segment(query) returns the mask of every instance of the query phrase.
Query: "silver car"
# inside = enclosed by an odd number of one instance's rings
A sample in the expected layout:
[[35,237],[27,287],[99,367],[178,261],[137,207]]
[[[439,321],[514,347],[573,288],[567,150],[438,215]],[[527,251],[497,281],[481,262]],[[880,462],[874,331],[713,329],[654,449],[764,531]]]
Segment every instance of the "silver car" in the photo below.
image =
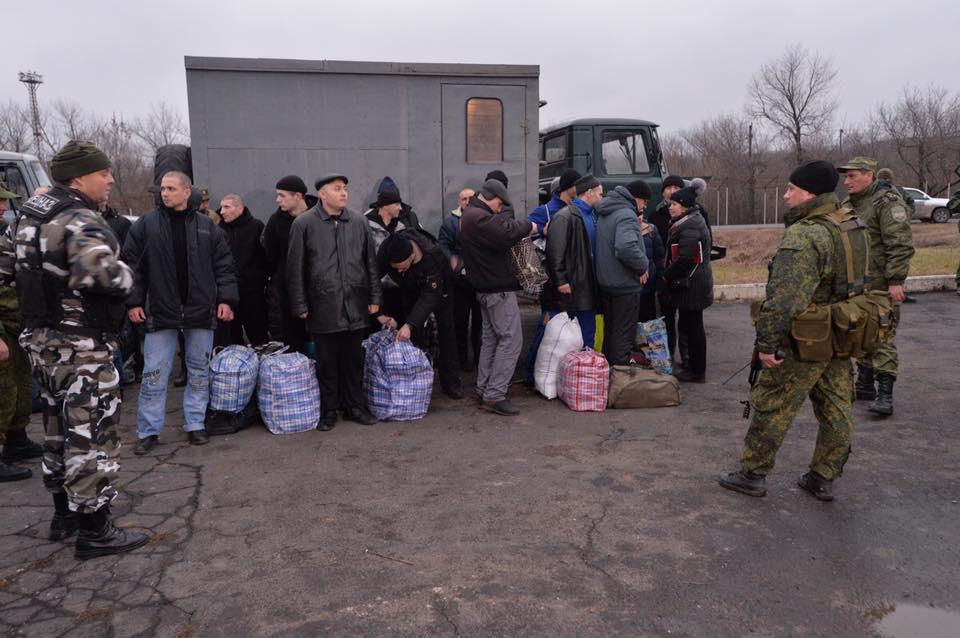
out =
[[915,207],[915,211],[913,215],[913,219],[937,223],[945,223],[950,219],[951,213],[947,207],[948,199],[944,198],[935,198],[931,197],[924,192],[918,189],[905,187],[903,190],[912,197]]

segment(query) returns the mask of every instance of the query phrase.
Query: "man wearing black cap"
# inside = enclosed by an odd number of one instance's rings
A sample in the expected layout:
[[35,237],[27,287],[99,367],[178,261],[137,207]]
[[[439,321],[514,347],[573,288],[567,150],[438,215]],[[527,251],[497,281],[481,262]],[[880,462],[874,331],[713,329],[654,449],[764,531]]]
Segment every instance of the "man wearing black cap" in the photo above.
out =
[[449,262],[453,275],[453,288],[455,332],[461,371],[472,371],[469,353],[472,347],[474,365],[479,358],[482,322],[480,307],[474,289],[467,279],[461,253],[459,236],[462,213],[475,193],[473,188],[464,188],[458,194],[458,205],[443,222],[438,237],[438,244]]
[[[407,229],[406,225],[400,218],[402,210],[402,203],[399,191],[391,188],[379,190],[377,199],[364,214],[373,239],[374,248],[378,251],[388,238],[395,233]],[[396,318],[402,318],[401,293],[396,283],[383,271],[381,282],[383,297],[380,313]]]
[[[765,476],[773,469],[776,455],[797,412],[808,396],[819,424],[819,430],[809,472],[800,477],[798,485],[820,500],[832,500],[832,481],[841,474],[850,452],[853,422],[852,416],[853,388],[849,359],[835,358],[818,361],[800,360],[801,351],[791,336],[798,317],[813,304],[823,308],[848,299],[849,281],[863,278],[867,268],[866,250],[847,252],[843,248],[838,224],[851,224],[862,246],[866,245],[865,233],[849,208],[842,208],[834,192],[839,175],[830,162],[814,161],[799,167],[791,175],[783,199],[791,207],[785,218],[786,230],[770,266],[765,298],[756,319],[756,355],[764,370],[750,392],[749,405],[753,410],[752,420],[744,442],[740,469],[718,479],[722,487],[760,498],[766,494]],[[854,272],[848,281],[847,263],[853,265]],[[858,243],[855,235],[850,244]]]
[[662,185],[661,200],[655,210],[645,214],[647,222],[653,224],[657,229],[660,235],[661,241],[666,245],[667,238],[671,221],[669,209],[671,195],[678,190],[685,187],[685,181],[679,176],[671,175],[664,178]]
[[123,316],[123,300],[134,284],[131,269],[119,259],[121,249],[113,233],[97,212],[98,205],[108,199],[114,181],[107,156],[91,142],[71,140],[53,157],[50,167],[56,186],[47,193],[30,198],[21,208],[21,215],[12,231],[0,237],[0,283],[7,286],[16,280],[24,330],[19,341],[29,355],[45,402],[44,419],[46,434],[43,457],[44,483],[53,494],[55,512],[50,528],[50,540],[61,540],[78,532],[74,556],[83,559],[129,551],[148,542],[148,536],[113,527],[109,506],[118,493],[111,483],[117,478],[120,441],[116,420],[120,410],[119,377],[112,358]]
[[325,432],[335,427],[338,407],[343,409],[345,418],[366,425],[377,422],[367,409],[362,387],[363,355],[361,343],[366,334],[371,315],[378,314],[382,298],[376,251],[367,221],[361,214],[348,209],[347,176],[329,173],[316,181],[319,203],[298,217],[292,224],[287,261],[287,280],[292,314],[307,321],[307,328],[316,345],[318,378],[321,398],[321,416],[318,429]]
[[557,189],[552,193],[549,201],[537,207],[529,214],[528,219],[537,225],[537,235],[544,235],[546,226],[555,214],[572,203],[573,198],[577,196],[575,182],[581,178],[581,174],[573,169],[566,169],[560,176]]
[[439,335],[439,378],[442,391],[451,398],[460,400],[463,396],[458,365],[458,354],[454,327],[453,300],[451,288],[452,272],[445,256],[436,242],[423,232],[410,229],[399,231],[386,240],[378,252],[379,271],[391,279],[399,292],[403,319],[389,316],[382,317],[381,322],[398,329],[398,340],[410,340],[423,350],[426,346],[425,324],[431,313],[435,316]]
[[[485,176],[484,181],[494,180],[500,183],[506,189],[508,189],[509,181],[506,175],[502,170],[497,169],[492,171],[491,171]],[[504,202],[500,214],[503,219],[513,220],[515,217],[515,212],[512,203],[508,202]]]
[[462,217],[460,239],[467,277],[476,290],[483,321],[483,329],[477,381],[477,391],[483,408],[507,417],[520,414],[507,397],[507,392],[522,346],[521,324],[516,292],[520,287],[511,265],[511,247],[522,239],[536,232],[536,223],[502,218],[501,209],[510,202],[505,185],[495,179],[488,179],[475,197],[471,199]]
[[281,333],[283,342],[288,345],[291,351],[306,353],[306,343],[308,339],[304,321],[291,313],[286,271],[290,229],[295,219],[317,204],[318,200],[315,196],[307,194],[307,187],[302,179],[295,175],[289,175],[280,179],[275,185],[277,209],[271,216],[267,223],[262,237],[262,241],[271,272],[271,285],[280,305]]

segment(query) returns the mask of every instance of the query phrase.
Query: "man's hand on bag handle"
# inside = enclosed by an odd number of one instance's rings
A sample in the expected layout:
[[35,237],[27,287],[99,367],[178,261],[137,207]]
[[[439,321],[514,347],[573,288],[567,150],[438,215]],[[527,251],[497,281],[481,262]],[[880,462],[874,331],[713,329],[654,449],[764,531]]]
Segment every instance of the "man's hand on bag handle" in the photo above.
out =
[[397,323],[395,319],[391,317],[384,315],[380,315],[377,319],[381,326],[385,326],[393,329],[397,329]]
[[128,310],[128,317],[131,322],[135,324],[140,324],[144,323],[146,318],[144,308],[142,307],[133,307]]
[[399,341],[409,341],[411,337],[411,328],[409,324],[404,324],[399,330],[396,338],[398,342]]
[[557,287],[558,293],[563,294],[572,294],[572,287],[568,282]]
[[221,321],[232,321],[234,318],[234,314],[232,309],[229,304],[222,303],[218,305],[217,312],[217,318]]
[[537,227],[535,223],[534,222],[530,222],[531,227],[528,236],[532,236],[536,234],[537,232]]

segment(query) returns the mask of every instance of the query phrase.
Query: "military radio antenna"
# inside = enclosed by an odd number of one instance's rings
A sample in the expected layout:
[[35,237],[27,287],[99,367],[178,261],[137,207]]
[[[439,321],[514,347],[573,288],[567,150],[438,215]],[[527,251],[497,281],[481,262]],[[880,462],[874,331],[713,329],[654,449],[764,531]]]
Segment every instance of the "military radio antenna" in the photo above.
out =
[[27,72],[19,72],[18,77],[20,82],[25,84],[28,90],[34,138],[38,158],[43,161],[43,156],[42,133],[37,96],[37,87],[44,82],[42,76],[34,71]]

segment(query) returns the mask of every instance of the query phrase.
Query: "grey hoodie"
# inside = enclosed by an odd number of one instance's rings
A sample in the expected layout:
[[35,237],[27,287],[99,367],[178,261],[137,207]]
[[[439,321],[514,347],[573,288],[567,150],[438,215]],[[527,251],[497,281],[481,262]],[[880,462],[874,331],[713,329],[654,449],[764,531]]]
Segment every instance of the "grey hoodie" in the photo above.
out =
[[614,190],[606,195],[596,207],[597,215],[595,267],[598,285],[601,291],[615,295],[639,293],[644,289],[639,277],[647,272],[648,260],[645,253],[642,234],[638,218],[638,212],[634,198],[624,186],[617,186]]

